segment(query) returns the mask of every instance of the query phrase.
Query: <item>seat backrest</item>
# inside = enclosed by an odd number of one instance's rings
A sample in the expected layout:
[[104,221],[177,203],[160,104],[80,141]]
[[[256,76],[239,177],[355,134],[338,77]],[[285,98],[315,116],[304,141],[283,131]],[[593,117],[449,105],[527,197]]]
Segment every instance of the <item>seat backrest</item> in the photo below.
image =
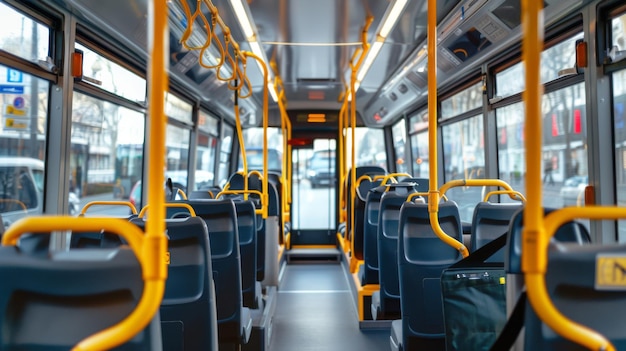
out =
[[379,284],[378,252],[378,244],[377,239],[379,210],[381,199],[386,187],[380,186],[368,191],[365,203],[364,218],[364,224],[363,256],[364,262],[360,279],[362,285],[375,284]]
[[[256,281],[263,281],[265,278],[265,272],[266,246],[270,243],[266,243],[267,234],[266,233],[267,227],[265,222],[262,218],[262,216],[257,216],[256,223],[257,221],[256,256],[256,267],[257,271],[256,276]],[[268,182],[268,217],[278,217],[282,216],[279,197],[277,188],[272,182]],[[243,175],[236,173],[230,177],[230,190],[243,190],[244,186],[243,181]],[[262,191],[262,183],[260,179],[256,174],[252,174],[249,179],[248,189]],[[272,179],[268,175],[268,180]],[[278,235],[278,237],[282,237],[282,235]]]
[[[170,259],[164,295],[160,310],[163,347],[164,351],[218,350],[218,335],[216,299],[212,268],[208,230],[205,222],[200,217],[190,217],[182,219],[172,219],[166,220],[166,227],[168,239],[168,250]],[[137,218],[130,221],[145,230],[145,219]]]
[[[232,199],[218,199],[216,200],[192,200],[180,201],[192,206],[197,216],[204,220],[208,228],[210,243],[213,277],[215,283],[219,340],[219,344],[237,344],[241,341],[242,333],[242,290],[241,259],[239,245],[239,237],[235,204]],[[171,218],[173,213],[187,211],[184,209],[172,207],[167,208],[167,218]]]
[[251,308],[256,308],[257,304],[257,297],[260,292],[256,290],[257,272],[257,216],[255,212],[255,207],[251,201],[234,201],[237,214],[237,221],[239,237],[239,243],[241,259],[243,306]]
[[354,229],[352,233],[353,247],[352,255],[359,260],[364,260],[364,247],[366,220],[366,202],[369,192],[380,185],[381,181],[377,180],[372,182],[368,180],[363,180],[358,185],[356,189],[356,195],[354,199]]
[[[499,237],[508,231],[510,222],[514,214],[523,206],[520,204],[480,202],[475,206],[472,223],[470,252],[473,252],[493,240]],[[495,253],[489,260],[495,262],[504,262],[504,248]]]
[[400,210],[407,199],[408,195],[415,192],[414,183],[399,183],[386,185],[390,188],[381,197],[377,237],[378,241],[379,275],[380,295],[380,309],[379,313],[382,318],[394,318],[400,315],[400,293],[398,275],[398,234],[400,214]]
[[[354,207],[351,200],[352,198],[350,192],[351,191],[352,179],[351,172],[352,174],[353,169],[349,169],[346,179],[345,187],[346,200],[346,204],[348,219],[346,223],[346,239],[352,240],[351,236],[352,234],[352,224],[350,220],[350,215],[353,211]],[[368,175],[372,177],[376,175],[385,175],[386,171],[382,167],[374,166],[362,166],[354,168],[355,175],[355,179],[359,179],[362,175]],[[358,197],[357,197],[355,193],[355,202]],[[355,223],[359,223],[356,220],[356,215],[355,218]]]
[[[415,349],[420,345],[428,349],[445,349],[445,333],[440,276],[444,270],[462,258],[459,251],[441,241],[432,230],[429,217],[428,204],[423,203],[405,202],[400,211],[400,219],[398,235],[398,258],[402,315],[403,349],[410,350]],[[458,241],[462,241],[462,227],[458,208],[455,202],[449,201],[439,204],[438,218],[443,231]]]
[[[78,342],[121,321],[132,312],[142,295],[143,287],[141,267],[130,248],[125,246],[112,249],[81,249],[62,252],[52,252],[47,255],[32,255],[10,246],[0,248],[0,330],[1,350],[45,350],[56,351],[72,349]],[[161,342],[159,318],[157,314],[149,325],[132,339],[113,350],[147,350],[159,349]]]

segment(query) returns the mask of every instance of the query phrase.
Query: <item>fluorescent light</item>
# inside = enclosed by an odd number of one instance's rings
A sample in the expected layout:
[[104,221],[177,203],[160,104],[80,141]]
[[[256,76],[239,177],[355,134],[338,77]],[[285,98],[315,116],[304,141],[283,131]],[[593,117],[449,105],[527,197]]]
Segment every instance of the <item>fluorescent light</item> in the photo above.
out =
[[[387,13],[381,25],[377,35],[376,40],[372,45],[357,75],[357,80],[359,83],[363,80],[381,49],[383,44],[389,33],[393,29],[407,2],[407,0],[395,0],[391,8]],[[356,86],[355,92],[358,88]]]
[[367,55],[356,77],[357,81],[361,82],[369,70],[372,64],[379,53],[382,47],[383,43],[382,41],[376,41],[371,47],[367,54]]
[[247,13],[241,1],[242,0],[230,0],[231,4],[234,10],[242,29],[247,41],[254,37],[254,31],[251,23]]
[[274,102],[278,102],[278,97],[276,89],[273,83],[272,81],[268,82],[268,89],[271,96]]
[[386,38],[391,30],[394,26],[398,18],[402,12],[408,0],[396,0],[392,6],[392,7],[385,19],[382,25],[378,34],[384,38]]

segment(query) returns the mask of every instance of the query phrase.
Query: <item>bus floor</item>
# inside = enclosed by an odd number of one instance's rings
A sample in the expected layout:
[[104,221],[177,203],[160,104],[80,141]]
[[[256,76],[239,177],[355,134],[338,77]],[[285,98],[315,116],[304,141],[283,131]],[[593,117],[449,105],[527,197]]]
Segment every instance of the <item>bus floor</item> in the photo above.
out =
[[390,330],[359,330],[357,310],[341,264],[310,264],[298,263],[285,265],[278,293],[276,310],[274,316],[271,342],[269,350],[274,351],[298,350],[303,351],[370,351],[389,350]]

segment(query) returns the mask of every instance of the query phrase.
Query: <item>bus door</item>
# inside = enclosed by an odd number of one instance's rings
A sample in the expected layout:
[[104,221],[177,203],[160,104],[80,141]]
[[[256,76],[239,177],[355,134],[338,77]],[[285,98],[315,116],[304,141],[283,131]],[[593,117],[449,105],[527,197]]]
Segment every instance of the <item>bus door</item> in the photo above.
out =
[[292,226],[291,245],[335,245],[336,241],[337,214],[336,205],[338,201],[337,180],[337,163],[336,140],[332,139],[317,139],[307,148],[298,148],[292,150],[293,170],[291,217]]

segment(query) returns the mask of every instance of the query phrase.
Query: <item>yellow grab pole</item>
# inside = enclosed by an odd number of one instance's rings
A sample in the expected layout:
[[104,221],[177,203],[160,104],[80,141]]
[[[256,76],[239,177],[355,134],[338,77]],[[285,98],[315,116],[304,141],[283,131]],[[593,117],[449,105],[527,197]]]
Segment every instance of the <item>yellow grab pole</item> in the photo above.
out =
[[[263,69],[263,78],[264,82],[263,87],[263,132],[264,136],[263,141],[263,162],[264,166],[263,168],[262,191],[263,194],[262,199],[263,219],[267,218],[268,214],[268,202],[269,198],[268,191],[268,149],[267,140],[268,118],[268,71],[266,63],[259,57],[252,52],[244,51],[242,54],[246,57],[250,57],[258,61]],[[246,180],[248,176],[246,172],[245,176]]]
[[438,116],[437,105],[437,96],[438,92],[437,83],[437,0],[428,0],[428,26],[427,30],[428,66],[428,108],[429,130],[429,158],[430,162],[429,175],[429,199],[428,203],[429,217],[433,231],[442,241],[460,251],[463,257],[468,257],[469,252],[463,244],[446,234],[440,226],[438,215],[440,196],[440,191],[438,190],[437,133],[437,120]]
[[351,128],[351,142],[352,146],[351,155],[352,170],[351,175],[351,179],[350,200],[352,205],[351,208],[350,219],[351,223],[350,230],[352,231],[351,238],[351,262],[350,267],[352,272],[356,271],[357,267],[357,262],[354,256],[354,226],[355,218],[354,207],[356,196],[356,160],[355,141],[356,119],[356,91],[355,87],[358,70],[367,54],[370,48],[370,46],[367,40],[367,34],[370,26],[373,21],[373,16],[368,16],[362,32],[362,48],[356,65],[353,61],[358,51],[353,56],[353,60],[351,60],[351,75],[350,88],[351,104],[350,108],[351,120],[350,126]]
[[[594,219],[616,219],[626,217],[625,209],[596,207],[574,208],[565,208],[548,215],[544,221],[541,204],[542,200],[541,165],[537,162],[527,162],[527,204],[524,213],[524,225],[522,237],[522,268],[526,282],[528,299],[540,319],[561,336],[593,350],[612,351],[616,349],[605,337],[594,331],[570,320],[559,312],[552,303],[545,284],[545,274],[547,266],[547,250],[550,238],[562,224],[569,220],[580,217]],[[526,105],[526,135],[542,135],[541,100],[543,89],[540,80],[540,57],[543,46],[543,37],[544,27],[542,11],[542,2],[533,0],[522,0],[522,20],[523,32],[522,51],[526,72],[526,89],[523,94]],[[542,146],[541,142],[526,143],[526,160],[541,160]]]
[[[141,235],[139,229],[125,223],[109,219],[103,222],[113,223],[123,232],[134,233],[134,229],[138,233],[129,236],[142,236],[141,249],[134,250],[142,266],[144,289],[140,300],[134,311],[125,319],[116,325],[80,341],[72,350],[103,350],[113,348],[127,341],[148,325],[157,311],[163,298],[167,268],[165,257],[167,242],[165,235],[164,180],[164,165],[165,146],[162,142],[165,138],[166,120],[164,109],[165,95],[168,85],[167,69],[168,65],[169,32],[167,22],[167,5],[165,0],[149,1],[149,30],[151,34],[148,45],[150,53],[149,58],[149,111],[148,126],[149,144],[147,156],[149,176],[148,183],[148,205],[153,210],[147,221],[145,236]],[[45,219],[47,230],[54,230],[53,220]],[[76,218],[78,224],[82,220],[93,222],[93,218]],[[66,217],[58,226],[68,226]],[[106,228],[105,223],[96,223],[98,227]],[[137,245],[129,241],[132,247]]]

